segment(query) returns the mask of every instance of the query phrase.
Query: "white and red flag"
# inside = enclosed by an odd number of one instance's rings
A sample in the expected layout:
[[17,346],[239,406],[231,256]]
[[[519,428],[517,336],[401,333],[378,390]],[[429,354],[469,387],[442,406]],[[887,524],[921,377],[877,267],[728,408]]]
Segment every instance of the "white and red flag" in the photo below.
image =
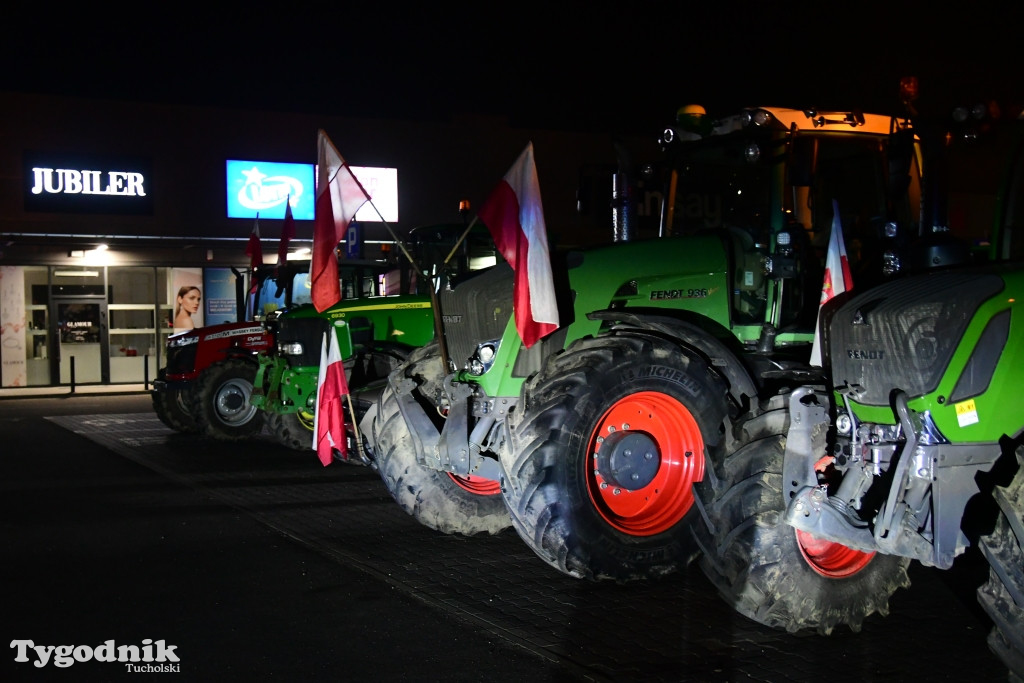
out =
[[245,252],[250,258],[251,283],[250,292],[255,292],[258,288],[258,281],[255,275],[256,268],[263,266],[262,248],[260,238],[259,223],[258,212],[257,214]]
[[323,337],[318,379],[317,407],[314,415],[313,448],[324,466],[329,465],[334,460],[333,451],[338,450],[343,461],[348,459],[343,403],[345,397],[349,392],[336,332],[332,327]]
[[318,312],[322,312],[341,299],[341,293],[338,278],[336,250],[338,244],[346,234],[349,224],[360,207],[370,198],[322,128],[318,133],[318,161],[313,244],[310,277],[312,302]]
[[839,211],[838,202],[833,201],[834,214],[833,223],[826,258],[824,280],[819,307],[819,314],[813,342],[810,363],[819,367],[822,365],[820,331],[821,318],[820,313],[820,307],[836,296],[853,289],[853,282],[843,236]]
[[478,214],[489,230],[499,251],[515,271],[513,308],[517,330],[525,346],[530,348],[538,339],[558,329],[559,319],[538,179],[531,142],[482,205]]
[[295,238],[295,225],[290,202],[290,194],[287,199],[284,220],[282,227],[280,240],[278,248],[277,277],[282,277],[281,267],[286,263],[287,259],[288,248],[291,240]]
[[258,213],[251,231],[245,253],[250,257],[250,267],[253,269],[263,265],[262,247],[261,246]]

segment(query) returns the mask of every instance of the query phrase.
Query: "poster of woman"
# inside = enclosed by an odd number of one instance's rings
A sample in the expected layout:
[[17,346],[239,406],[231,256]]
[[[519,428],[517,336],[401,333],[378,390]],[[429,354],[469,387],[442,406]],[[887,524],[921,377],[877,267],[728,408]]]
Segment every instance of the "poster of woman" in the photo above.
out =
[[185,268],[177,268],[173,270],[171,289],[172,314],[171,322],[174,334],[204,326],[202,302],[203,298],[201,285],[202,279],[201,269]]

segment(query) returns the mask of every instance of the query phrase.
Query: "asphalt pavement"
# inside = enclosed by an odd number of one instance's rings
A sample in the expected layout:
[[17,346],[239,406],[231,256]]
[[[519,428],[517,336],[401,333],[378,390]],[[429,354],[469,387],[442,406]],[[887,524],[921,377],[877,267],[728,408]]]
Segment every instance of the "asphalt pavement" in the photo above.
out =
[[[264,438],[229,445],[169,431],[154,418],[147,393],[132,392],[0,399],[4,558],[2,566],[4,643],[12,644],[0,668],[0,681],[114,681],[159,675],[182,681],[269,680],[346,681],[775,681],[1004,680],[1005,671],[984,642],[990,626],[972,595],[986,569],[971,552],[947,573],[912,565],[912,587],[893,596],[889,617],[870,617],[861,633],[838,632],[827,638],[773,631],[734,615],[695,569],[646,586],[590,584],[563,577],[536,558],[512,532],[472,540],[438,534],[421,526],[398,509],[372,469],[336,463],[324,469],[312,453],[289,451]],[[125,663],[96,661],[104,643],[174,656],[179,661]],[[41,667],[35,647],[67,646],[59,667],[57,649]],[[172,671],[146,672],[165,663]]]
[[[148,395],[113,396],[86,394],[58,399],[27,399],[0,402],[4,512],[0,527],[6,546],[3,567],[3,643],[31,640],[35,646],[88,645],[93,648],[113,639],[116,645],[142,645],[145,639],[175,646],[179,671],[162,673],[179,681],[276,680],[335,681],[472,681],[559,680],[558,670],[529,652],[492,637],[473,638],[457,620],[374,577],[331,560],[256,520],[252,515],[211,498],[203,489],[190,487],[122,457],[73,432],[45,421],[43,416],[151,413]],[[127,671],[127,664],[87,661],[60,668],[51,663],[39,668],[30,649],[27,663],[15,663],[15,646],[3,658],[0,680],[104,681],[135,680],[152,673]],[[274,455],[294,461],[301,456],[284,451]]]

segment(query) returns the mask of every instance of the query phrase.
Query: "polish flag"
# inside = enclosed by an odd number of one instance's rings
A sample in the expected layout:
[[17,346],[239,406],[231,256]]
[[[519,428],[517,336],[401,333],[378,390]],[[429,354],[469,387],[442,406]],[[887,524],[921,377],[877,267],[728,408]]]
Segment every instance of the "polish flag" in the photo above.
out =
[[282,225],[281,236],[278,248],[277,275],[280,279],[282,275],[281,267],[286,263],[289,244],[291,240],[295,238],[295,225],[292,213],[289,194],[287,199],[283,227]]
[[318,161],[313,244],[310,277],[312,302],[318,312],[322,312],[342,298],[338,278],[336,250],[338,244],[344,237],[351,221],[358,210],[370,197],[358,181],[325,132],[321,129],[318,133]]
[[348,459],[344,418],[343,401],[349,391],[336,333],[332,327],[323,337],[318,379],[317,408],[314,415],[313,447],[324,467],[332,463],[334,458],[332,450],[338,450],[343,461]]
[[245,252],[250,258],[250,267],[253,269],[263,265],[262,249],[260,239],[259,220],[257,215],[249,239]]
[[256,268],[263,266],[262,247],[261,247],[258,212],[254,223],[245,252],[250,258],[251,282],[250,292],[256,292],[259,283],[255,275]]
[[529,349],[538,339],[558,329],[559,320],[538,179],[531,142],[526,147],[515,163],[481,206],[478,215],[488,228],[498,249],[514,271],[513,309],[519,334],[525,346]]
[[832,229],[826,259],[824,280],[819,308],[818,322],[816,325],[810,361],[811,365],[822,366],[820,331],[821,318],[820,313],[820,307],[836,296],[853,289],[853,282],[843,237],[839,210],[837,201],[833,201],[834,215]]

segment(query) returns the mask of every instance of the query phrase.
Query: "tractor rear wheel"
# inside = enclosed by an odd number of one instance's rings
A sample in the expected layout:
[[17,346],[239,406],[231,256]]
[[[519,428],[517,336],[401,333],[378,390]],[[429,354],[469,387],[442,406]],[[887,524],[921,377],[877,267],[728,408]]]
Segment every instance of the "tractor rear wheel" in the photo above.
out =
[[[157,416],[161,422],[171,429],[183,433],[194,433],[198,431],[197,426],[189,408],[189,396],[192,392],[188,389],[169,388],[161,391],[155,390],[151,392],[152,405]],[[158,370],[157,381],[163,382],[166,378],[166,367]]]
[[[480,533],[496,533],[511,525],[497,482],[470,476],[464,477],[429,467],[418,461],[414,443],[415,436],[399,409],[399,399],[389,381],[380,397],[372,435],[375,464],[387,489],[402,509],[429,528],[448,534],[474,535]],[[439,350],[436,343],[413,352],[402,372],[404,377],[416,379],[418,386],[414,391],[422,405],[437,418],[434,424],[439,434],[444,419],[429,399],[443,374]]]
[[696,354],[675,343],[639,332],[582,339],[547,360],[544,367],[523,385],[511,426],[512,447],[502,451],[502,466],[508,478],[501,488],[518,534],[540,558],[563,573],[582,579],[625,581],[666,575],[686,565],[696,555],[691,529],[699,517],[693,493],[694,484],[703,479],[708,460],[717,456],[729,407],[725,382]]
[[786,437],[788,397],[777,396],[769,409],[738,424],[729,456],[716,469],[717,488],[700,487],[710,525],[698,529],[702,547],[701,568],[727,602],[746,617],[765,625],[793,632],[812,628],[825,635],[842,623],[859,632],[864,619],[873,613],[888,614],[888,600],[896,589],[909,586],[906,558],[854,550],[838,543],[819,540],[784,523],[783,518],[787,503],[783,491],[783,463]]
[[257,367],[255,363],[239,359],[231,359],[213,364],[200,374],[191,398],[191,410],[199,431],[217,440],[232,441],[253,437],[263,431],[264,415],[250,403]]
[[993,533],[982,538],[980,547],[990,566],[989,580],[978,589],[979,602],[994,622],[994,626],[988,640],[991,649],[1003,661],[1018,680],[1024,680],[1024,445],[1016,449],[1018,471],[1008,487],[997,487],[993,493],[1000,512]]

